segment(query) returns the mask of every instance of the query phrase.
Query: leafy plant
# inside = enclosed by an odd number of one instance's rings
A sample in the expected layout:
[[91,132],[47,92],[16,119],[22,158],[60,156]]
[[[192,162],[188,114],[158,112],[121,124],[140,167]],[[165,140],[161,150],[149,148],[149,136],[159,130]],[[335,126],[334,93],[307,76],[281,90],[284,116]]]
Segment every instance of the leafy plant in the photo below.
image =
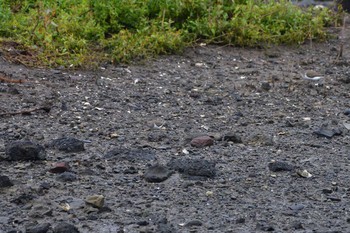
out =
[[270,0],[116,0],[58,0],[54,1],[46,0],[0,0],[0,40],[15,41],[33,51],[39,59],[40,65],[89,66],[103,61],[116,62],[129,62],[135,59],[145,59],[159,54],[174,53],[179,52],[185,47],[195,43],[199,40],[209,43],[215,43],[244,46],[256,46],[262,43],[276,44],[281,43],[302,43],[306,40],[324,40],[327,36],[324,26],[334,21],[334,15],[327,9],[302,9],[285,0],[276,1]]

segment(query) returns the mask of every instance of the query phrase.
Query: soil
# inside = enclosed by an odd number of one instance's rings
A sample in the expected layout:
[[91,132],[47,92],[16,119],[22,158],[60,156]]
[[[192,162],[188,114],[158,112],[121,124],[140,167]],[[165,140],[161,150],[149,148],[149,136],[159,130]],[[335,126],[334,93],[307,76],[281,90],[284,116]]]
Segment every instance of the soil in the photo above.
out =
[[[10,64],[2,57],[0,61],[1,76],[7,78],[0,82],[0,156],[1,181],[0,196],[0,232],[227,232],[350,232],[350,226],[350,139],[349,129],[350,115],[350,27],[344,33],[343,57],[338,58],[341,39],[335,38],[320,44],[311,41],[303,45],[291,47],[277,46],[261,49],[225,47],[204,45],[188,49],[181,55],[164,56],[141,65],[117,66],[107,65],[96,71],[28,68],[22,65]],[[302,79],[306,69],[321,72],[325,79],[315,81]],[[25,146],[11,160],[11,147]],[[26,149],[30,150],[30,158],[26,157]],[[338,35],[340,30],[334,30],[334,35]],[[22,80],[14,84],[11,80]]]

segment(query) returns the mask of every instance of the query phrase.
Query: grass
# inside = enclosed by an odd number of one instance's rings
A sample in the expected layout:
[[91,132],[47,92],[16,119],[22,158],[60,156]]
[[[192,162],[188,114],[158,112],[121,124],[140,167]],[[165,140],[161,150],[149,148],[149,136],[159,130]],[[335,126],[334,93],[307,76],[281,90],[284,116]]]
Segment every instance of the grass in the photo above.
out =
[[7,45],[14,41],[17,49],[21,51],[16,59],[23,63],[38,66],[92,67],[103,62],[120,63],[126,63],[140,59],[146,59],[161,54],[179,53],[186,47],[201,42],[240,46],[258,46],[262,44],[300,44],[307,40],[324,40],[328,37],[324,28],[334,20],[332,13],[327,9],[302,9],[285,0],[276,1],[270,0],[169,0],[59,0],[52,1],[48,0],[40,1],[36,0],[0,0],[0,40],[3,44],[3,53],[8,55]]

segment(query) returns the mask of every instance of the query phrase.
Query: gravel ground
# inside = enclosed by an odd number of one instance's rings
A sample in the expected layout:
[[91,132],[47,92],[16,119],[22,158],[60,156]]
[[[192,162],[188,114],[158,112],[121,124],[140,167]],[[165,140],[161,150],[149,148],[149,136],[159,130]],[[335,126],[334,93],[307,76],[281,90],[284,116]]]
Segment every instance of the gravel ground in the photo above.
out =
[[[336,39],[320,44],[310,42],[297,47],[272,47],[265,49],[255,49],[209,46],[202,46],[186,50],[183,55],[164,56],[141,65],[119,66],[105,66],[96,71],[35,69],[9,63],[0,56],[0,76],[11,80],[0,82],[0,170],[0,232],[99,232],[103,233],[162,232],[219,232],[350,232],[350,172],[350,101],[350,54],[349,49],[350,28],[345,30],[343,57],[338,59],[340,39]],[[317,81],[303,79],[303,74],[308,70],[318,71],[324,78]],[[23,80],[17,84],[8,81]]]

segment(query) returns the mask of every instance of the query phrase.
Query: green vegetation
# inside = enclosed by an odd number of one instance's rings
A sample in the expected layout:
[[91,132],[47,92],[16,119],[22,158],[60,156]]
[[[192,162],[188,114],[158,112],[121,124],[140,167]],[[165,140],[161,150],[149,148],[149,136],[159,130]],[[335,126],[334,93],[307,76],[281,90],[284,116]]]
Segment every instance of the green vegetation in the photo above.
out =
[[301,43],[307,40],[322,40],[326,38],[325,26],[333,21],[332,15],[328,9],[301,9],[286,0],[275,1],[271,0],[123,0],[43,0],[0,0],[0,36],[2,43],[17,42],[23,48],[38,59],[36,65],[90,66],[102,61],[113,62],[129,62],[135,59],[144,59],[159,54],[175,53],[180,51],[185,47],[198,42],[225,44],[243,46],[256,46],[260,44]]

